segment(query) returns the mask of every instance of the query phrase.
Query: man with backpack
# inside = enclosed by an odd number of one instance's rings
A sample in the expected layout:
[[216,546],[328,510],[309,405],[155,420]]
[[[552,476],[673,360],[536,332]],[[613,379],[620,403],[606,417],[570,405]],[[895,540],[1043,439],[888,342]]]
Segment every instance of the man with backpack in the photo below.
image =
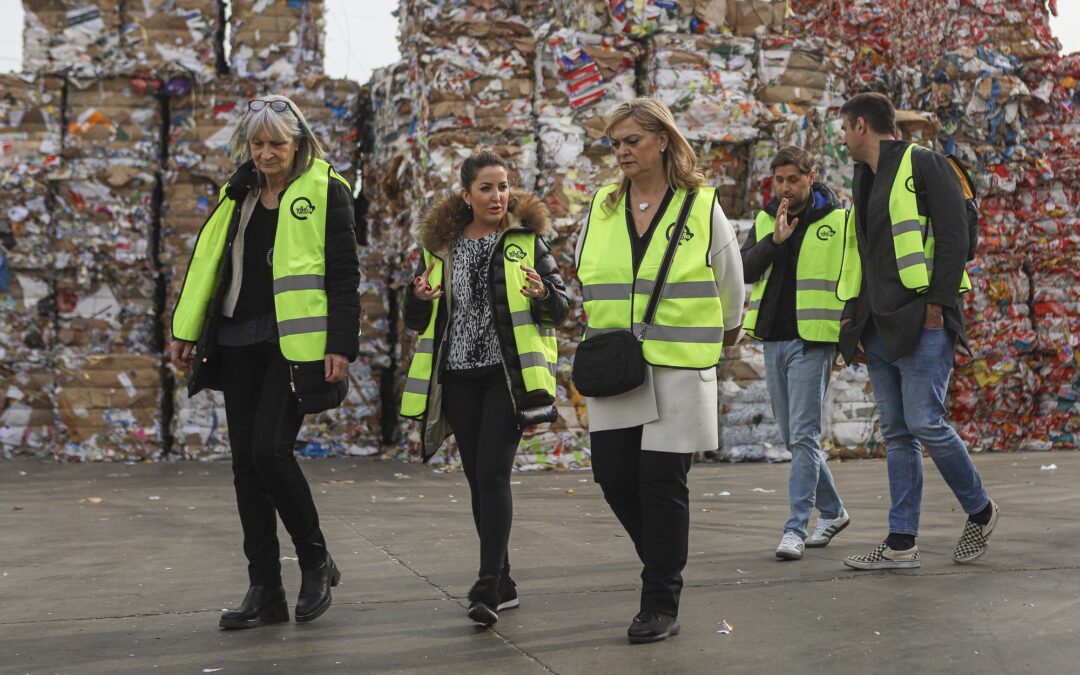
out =
[[998,507],[988,496],[962,439],[946,421],[945,397],[953,364],[954,341],[958,338],[966,346],[960,294],[972,288],[964,267],[972,251],[965,191],[949,158],[895,138],[895,111],[889,99],[878,93],[862,93],[851,98],[840,108],[844,141],[854,162],[853,203],[845,227],[845,247],[837,298],[848,301],[841,321],[840,350],[848,364],[864,350],[886,447],[891,501],[888,537],[869,554],[845,557],[844,564],[855,569],[915,568],[921,565],[915,539],[918,533],[922,488],[922,449],[927,452],[969,517],[952,556],[956,563],[969,563],[985,553],[998,518]]

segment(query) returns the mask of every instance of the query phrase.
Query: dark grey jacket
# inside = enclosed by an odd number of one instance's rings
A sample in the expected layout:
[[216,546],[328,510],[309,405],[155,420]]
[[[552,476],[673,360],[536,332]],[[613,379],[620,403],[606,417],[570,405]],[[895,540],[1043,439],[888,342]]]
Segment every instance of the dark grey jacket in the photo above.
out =
[[844,316],[853,319],[841,328],[840,351],[849,364],[871,318],[877,328],[888,359],[893,361],[914,350],[920,341],[927,302],[943,306],[944,325],[967,346],[959,290],[967,259],[968,239],[963,193],[958,178],[945,157],[935,152],[915,152],[913,156],[914,188],[919,196],[920,212],[927,214],[932,223],[936,242],[932,278],[928,291],[921,293],[905,288],[901,282],[893,246],[889,213],[889,195],[902,157],[909,143],[905,141],[881,141],[877,175],[864,163],[855,164],[852,199],[856,210],[856,230],[864,280],[859,296],[846,305]]

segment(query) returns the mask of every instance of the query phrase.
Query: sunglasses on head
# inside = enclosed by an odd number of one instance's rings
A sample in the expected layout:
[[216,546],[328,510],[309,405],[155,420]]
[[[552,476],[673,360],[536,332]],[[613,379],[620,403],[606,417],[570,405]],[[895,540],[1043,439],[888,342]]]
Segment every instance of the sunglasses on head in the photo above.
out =
[[257,112],[268,106],[269,106],[272,111],[281,113],[291,109],[287,101],[279,100],[268,101],[261,99],[255,99],[248,102],[248,109],[253,112]]

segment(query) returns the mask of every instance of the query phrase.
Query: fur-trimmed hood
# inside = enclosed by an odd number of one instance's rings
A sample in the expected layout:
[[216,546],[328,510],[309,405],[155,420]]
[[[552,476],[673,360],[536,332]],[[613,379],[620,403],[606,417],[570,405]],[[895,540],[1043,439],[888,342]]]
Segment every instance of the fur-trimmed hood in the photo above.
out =
[[[471,220],[469,209],[459,192],[449,192],[439,199],[425,212],[420,221],[419,234],[420,243],[428,250],[441,256],[449,252],[454,239]],[[504,221],[510,229],[523,228],[531,231],[542,237],[549,238],[554,234],[550,221],[550,213],[547,207],[538,197],[524,190],[512,189],[510,193],[508,215]]]

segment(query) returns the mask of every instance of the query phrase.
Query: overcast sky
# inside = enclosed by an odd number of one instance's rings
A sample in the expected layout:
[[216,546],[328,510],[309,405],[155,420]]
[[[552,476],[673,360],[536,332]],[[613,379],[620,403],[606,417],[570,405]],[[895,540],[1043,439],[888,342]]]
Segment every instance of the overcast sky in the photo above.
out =
[[[363,83],[368,80],[373,69],[398,60],[396,19],[390,14],[397,6],[397,0],[327,0],[326,72],[333,77],[347,77]],[[0,72],[18,71],[21,67],[21,37],[23,14],[20,0],[0,0],[0,16],[9,17],[0,23]],[[1059,16],[1051,20],[1051,28],[1063,45],[1066,53],[1080,50],[1080,0],[1058,0]],[[924,0],[931,3],[938,0]]]

